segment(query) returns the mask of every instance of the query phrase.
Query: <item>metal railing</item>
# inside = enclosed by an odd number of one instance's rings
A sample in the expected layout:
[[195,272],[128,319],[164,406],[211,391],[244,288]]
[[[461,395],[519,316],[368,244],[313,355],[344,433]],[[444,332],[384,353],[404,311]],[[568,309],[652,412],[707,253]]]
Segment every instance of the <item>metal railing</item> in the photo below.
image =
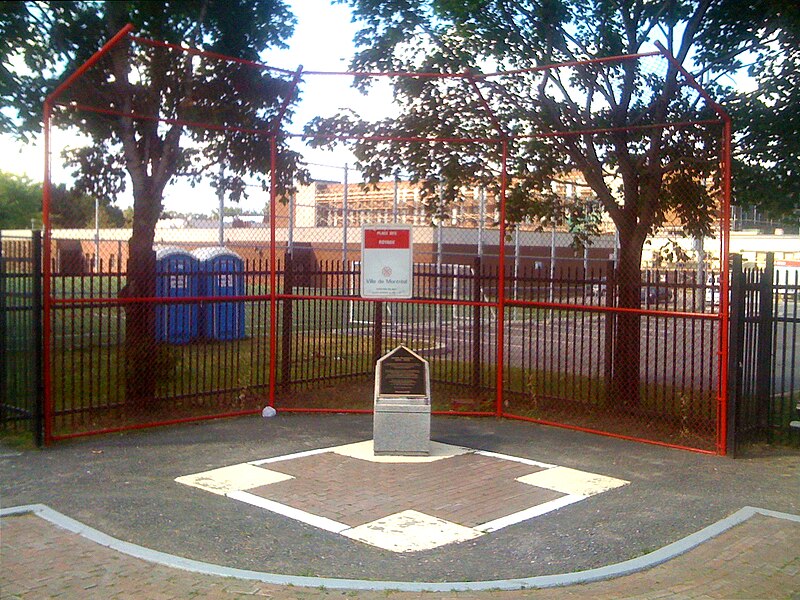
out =
[[[408,302],[364,302],[359,295],[360,264],[333,260],[306,263],[287,254],[277,266],[277,405],[278,409],[371,411],[370,384],[376,359],[401,342],[429,357],[439,411],[493,415],[497,329],[504,330],[504,415],[708,449],[713,445],[719,320],[698,318],[717,310],[719,280],[694,270],[645,270],[643,276],[639,322],[641,405],[635,410],[617,405],[612,393],[613,347],[618,325],[614,305],[613,264],[559,269],[557,276],[547,267],[525,265],[506,275],[506,297],[510,299],[502,325],[496,319],[498,267],[475,258],[470,264],[416,264],[414,270],[415,299]],[[125,325],[127,304],[119,298],[127,278],[118,261],[112,269],[101,260],[85,274],[54,273],[51,288],[55,300],[51,323],[52,418],[56,434],[65,436],[202,417],[255,412],[265,405],[269,380],[270,269],[266,259],[242,261],[243,294],[238,297],[167,298],[153,304],[155,313],[188,331],[197,315],[243,306],[236,334],[221,337],[200,332],[190,343],[177,342],[162,330],[163,339],[154,340],[151,356],[156,385],[153,401],[146,409],[126,403]],[[732,278],[731,365],[731,441],[734,445],[769,436],[793,441],[797,434],[785,431],[800,392],[800,369],[797,364],[800,280],[785,275],[772,281],[770,268],[744,270],[735,258]],[[40,370],[41,322],[40,237],[23,240],[3,239],[0,261],[0,333],[3,339],[1,424],[5,430],[41,429]],[[339,394],[309,393],[322,388],[348,390]]]
[[799,416],[797,406],[800,401],[800,304],[800,278],[797,273],[775,272],[773,253],[768,253],[765,268],[743,268],[741,257],[733,256],[731,275],[731,323],[729,419],[732,431],[729,444],[733,453],[741,445],[760,440],[785,442],[795,444],[800,443],[800,433],[788,424]]
[[33,231],[29,237],[12,237],[0,235],[0,349],[0,427],[7,431],[33,431],[36,443],[41,445],[42,423],[42,362],[41,347],[42,331],[41,327],[42,307],[41,232]]

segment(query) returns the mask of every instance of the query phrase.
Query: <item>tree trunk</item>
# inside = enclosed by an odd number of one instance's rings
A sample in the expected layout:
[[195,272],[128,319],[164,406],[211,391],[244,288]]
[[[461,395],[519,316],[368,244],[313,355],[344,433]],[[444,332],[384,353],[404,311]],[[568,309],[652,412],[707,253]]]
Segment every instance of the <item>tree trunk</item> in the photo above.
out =
[[[126,305],[125,365],[126,369],[126,403],[133,408],[144,409],[151,407],[156,394],[157,372],[155,363],[158,355],[158,344],[155,334],[155,304],[150,301],[134,301]],[[127,283],[124,295],[129,299],[140,300],[154,297],[156,290],[156,264],[153,246],[156,221],[160,212],[161,200],[150,193],[136,195],[134,205],[135,217],[132,236],[129,242],[129,257]]]
[[[122,114],[135,113],[149,114],[153,119],[136,121],[128,116],[120,116],[117,131],[122,145],[126,169],[131,179],[134,199],[133,231],[129,244],[129,257],[126,286],[119,294],[130,301],[125,304],[126,316],[125,365],[126,401],[129,406],[140,409],[152,406],[156,393],[158,373],[159,343],[156,339],[155,304],[153,299],[156,289],[156,264],[153,246],[156,225],[162,209],[163,190],[176,171],[182,127],[176,124],[171,126],[163,138],[159,137],[158,118],[161,114],[159,83],[164,82],[165,70],[151,64],[150,101],[134,106],[134,92],[138,84],[130,82],[131,60],[126,44],[118,44],[112,48],[110,55],[119,93],[118,102]],[[107,2],[108,22],[113,29],[127,18],[124,3]],[[190,80],[178,82],[187,88]]]
[[[613,369],[611,397],[617,404],[627,408],[634,408],[639,406],[641,398],[640,391],[640,361],[641,351],[640,314],[630,312],[619,312],[616,317],[616,325],[614,335]],[[617,308],[641,309],[641,259],[644,240],[635,235],[625,236],[620,234],[620,252],[616,275],[617,301]]]

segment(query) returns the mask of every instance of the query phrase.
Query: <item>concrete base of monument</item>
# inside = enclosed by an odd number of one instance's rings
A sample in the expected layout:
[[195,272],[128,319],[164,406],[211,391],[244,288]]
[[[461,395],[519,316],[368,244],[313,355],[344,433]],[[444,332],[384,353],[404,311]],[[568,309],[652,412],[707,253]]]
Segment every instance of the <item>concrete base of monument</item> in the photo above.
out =
[[388,403],[385,399],[375,405],[373,425],[374,455],[419,456],[426,456],[430,454],[430,434],[431,412],[430,404],[410,404],[402,403],[402,399],[397,399],[397,403]]

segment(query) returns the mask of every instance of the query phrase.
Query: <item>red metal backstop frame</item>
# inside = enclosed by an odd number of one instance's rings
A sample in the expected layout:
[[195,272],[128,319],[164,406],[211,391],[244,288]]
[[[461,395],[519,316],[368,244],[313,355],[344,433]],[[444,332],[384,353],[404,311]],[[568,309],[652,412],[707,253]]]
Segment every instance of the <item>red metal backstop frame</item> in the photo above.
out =
[[[706,314],[582,305],[570,305],[572,309],[599,312],[629,313],[719,321],[716,453],[727,454],[728,341],[729,301],[728,287],[731,174],[731,119],[724,110],[662,46],[655,52],[573,62],[512,71],[477,75],[469,72],[454,74],[399,72],[329,72],[280,69],[263,64],[132,35],[133,25],[124,27],[52,92],[45,100],[43,110],[45,157],[43,193],[43,281],[44,433],[45,443],[70,437],[254,413],[250,410],[203,417],[192,417],[57,436],[53,433],[53,384],[50,370],[52,329],[51,322],[53,307],[58,304],[100,303],[171,302],[169,298],[83,299],[57,300],[52,295],[51,241],[52,233],[50,218],[51,187],[51,131],[53,110],[66,90],[113,48],[124,40],[208,58],[221,60],[292,75],[292,90],[296,89],[303,75],[373,77],[462,78],[469,83],[498,134],[491,138],[420,138],[353,136],[335,136],[337,140],[351,140],[496,144],[501,146],[499,235],[501,250],[498,254],[498,289],[496,302],[436,300],[397,300],[402,303],[477,306],[489,306],[497,310],[497,339],[495,405],[493,412],[439,412],[435,414],[449,414],[506,417],[689,450],[707,452],[695,448],[505,413],[503,408],[504,368],[504,319],[506,306],[557,308],[562,304],[505,299],[505,254],[503,250],[506,233],[506,212],[508,144],[514,139],[609,133],[633,128],[611,128],[564,132],[552,132],[529,136],[510,136],[504,130],[481,91],[478,80],[507,75],[528,73],[591,63],[602,64],[651,56],[663,56],[678,69],[692,88],[704,98],[718,115],[720,119],[641,127],[671,127],[722,123],[722,204],[720,208],[720,250],[721,272],[719,314]],[[270,290],[268,295],[234,297],[229,300],[268,299],[270,303],[269,404],[275,405],[277,329],[277,305],[280,300],[302,296],[277,293],[276,219],[277,185],[277,136],[292,97],[289,93],[268,130],[240,128],[148,116],[106,108],[70,104],[69,108],[176,125],[238,132],[268,137],[270,146],[270,266]],[[318,409],[286,409],[287,411],[344,412],[371,412],[366,410]],[[348,297],[330,296],[313,296],[317,299],[352,300]],[[182,303],[203,298],[180,298]]]

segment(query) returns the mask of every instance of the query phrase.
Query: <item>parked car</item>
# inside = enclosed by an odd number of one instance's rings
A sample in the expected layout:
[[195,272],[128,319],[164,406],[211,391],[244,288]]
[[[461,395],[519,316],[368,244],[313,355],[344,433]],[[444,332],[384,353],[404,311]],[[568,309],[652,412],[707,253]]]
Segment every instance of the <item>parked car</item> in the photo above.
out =
[[706,280],[705,287],[705,293],[704,297],[705,303],[714,306],[719,305],[720,301],[720,295],[719,278],[713,275],[709,275]]
[[598,283],[594,283],[589,286],[589,295],[594,296],[604,296],[607,290],[606,277],[602,277]]
[[[653,304],[661,302],[666,302],[673,299],[674,295],[673,290],[667,286],[663,282],[660,284],[642,285],[640,293],[642,303]],[[607,291],[606,277],[603,277],[599,283],[595,283],[591,285],[589,293],[593,296],[604,296]]]
[[672,299],[674,295],[672,289],[663,285],[643,285],[640,291],[640,295],[641,301],[649,304],[653,304],[662,302],[666,302]]

